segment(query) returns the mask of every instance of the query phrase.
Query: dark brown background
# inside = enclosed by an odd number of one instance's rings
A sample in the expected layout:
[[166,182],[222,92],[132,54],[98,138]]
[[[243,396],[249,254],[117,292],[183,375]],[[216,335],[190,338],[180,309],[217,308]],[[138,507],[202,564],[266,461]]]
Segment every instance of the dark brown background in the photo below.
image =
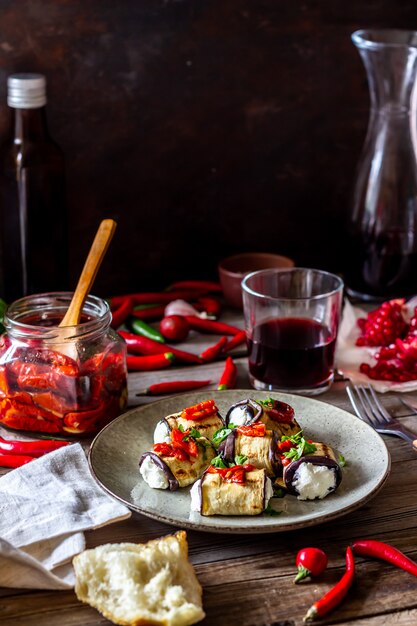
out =
[[348,0],[160,0],[0,0],[0,131],[3,135],[9,119],[6,103],[6,75],[16,71],[40,71],[47,75],[49,87],[48,115],[52,134],[65,151],[67,162],[71,275],[74,283],[100,218],[112,215],[120,225],[94,290],[102,295],[163,286],[174,278],[215,277],[217,260],[229,254],[252,249],[288,254],[300,264],[342,271],[349,251],[342,232],[356,165],[368,121],[368,92],[365,71],[349,36],[356,28],[378,26],[417,29],[417,5],[415,0]]

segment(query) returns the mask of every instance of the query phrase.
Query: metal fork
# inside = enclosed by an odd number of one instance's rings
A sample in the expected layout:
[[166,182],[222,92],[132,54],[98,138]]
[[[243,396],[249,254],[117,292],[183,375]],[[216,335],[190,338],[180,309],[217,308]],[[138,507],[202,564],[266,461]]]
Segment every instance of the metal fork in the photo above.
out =
[[394,435],[402,438],[412,444],[413,448],[417,451],[417,435],[403,426],[401,422],[391,416],[381,403],[372,387],[361,385],[348,385],[346,389],[348,396],[357,416],[372,426],[377,432],[385,434]]

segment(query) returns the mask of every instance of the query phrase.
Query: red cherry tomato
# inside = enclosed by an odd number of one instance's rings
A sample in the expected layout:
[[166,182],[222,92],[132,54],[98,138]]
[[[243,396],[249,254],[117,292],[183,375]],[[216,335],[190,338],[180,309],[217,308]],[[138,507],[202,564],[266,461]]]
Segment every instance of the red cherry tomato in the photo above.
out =
[[183,317],[179,315],[171,315],[163,318],[160,323],[160,331],[164,338],[173,341],[181,341],[185,340],[188,335],[190,328],[188,321]]
[[296,558],[296,564],[298,568],[298,573],[293,582],[296,583],[308,576],[316,576],[322,573],[326,569],[328,561],[327,556],[323,550],[313,547],[307,547],[299,551]]

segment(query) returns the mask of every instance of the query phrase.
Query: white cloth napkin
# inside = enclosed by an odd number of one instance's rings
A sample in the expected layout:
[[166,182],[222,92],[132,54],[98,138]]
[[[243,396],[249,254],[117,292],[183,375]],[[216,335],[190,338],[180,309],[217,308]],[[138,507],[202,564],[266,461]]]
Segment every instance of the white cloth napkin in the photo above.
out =
[[77,443],[57,450],[8,473],[0,479],[0,586],[42,589],[67,589],[73,587],[75,579],[71,563],[73,557],[86,548],[83,531],[96,528],[127,518],[131,515],[129,509],[106,494],[94,481],[90,473],[86,457],[81,445]]
[[[417,381],[411,381],[400,383],[385,381],[372,380],[358,370],[361,363],[375,364],[374,354],[378,352],[380,348],[376,347],[362,347],[356,346],[356,340],[360,334],[360,330],[357,324],[357,320],[362,317],[366,317],[367,312],[361,308],[352,306],[349,301],[346,301],[344,306],[343,315],[338,335],[335,360],[337,369],[341,372],[355,384],[361,384],[370,385],[377,391],[382,393],[391,391],[402,392],[409,392],[417,390]],[[414,311],[414,307],[417,306],[417,297],[414,297],[407,302],[404,310],[406,319],[411,319]]]

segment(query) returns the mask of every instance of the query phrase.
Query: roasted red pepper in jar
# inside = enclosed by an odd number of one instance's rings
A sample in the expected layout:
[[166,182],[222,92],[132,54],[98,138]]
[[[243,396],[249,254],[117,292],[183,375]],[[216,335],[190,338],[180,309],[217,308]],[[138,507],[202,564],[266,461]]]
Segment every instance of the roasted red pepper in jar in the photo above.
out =
[[5,321],[8,337],[0,341],[0,424],[13,429],[54,434],[93,434],[117,416],[125,407],[127,392],[126,347],[115,332],[109,328],[111,318],[108,306],[104,301],[91,295],[87,297],[80,324],[73,327],[71,339],[63,338],[57,327],[71,299],[71,294],[62,293],[27,297],[9,306]]

